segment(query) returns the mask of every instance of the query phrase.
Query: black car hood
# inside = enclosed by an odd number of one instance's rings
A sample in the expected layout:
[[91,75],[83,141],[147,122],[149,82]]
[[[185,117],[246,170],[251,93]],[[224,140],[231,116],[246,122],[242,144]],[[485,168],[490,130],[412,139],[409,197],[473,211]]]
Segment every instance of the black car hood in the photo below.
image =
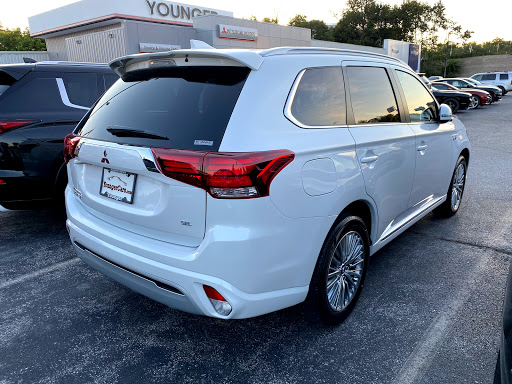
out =
[[472,96],[470,93],[452,90],[432,90],[434,96],[442,96],[449,97],[447,96],[464,97],[470,97]]

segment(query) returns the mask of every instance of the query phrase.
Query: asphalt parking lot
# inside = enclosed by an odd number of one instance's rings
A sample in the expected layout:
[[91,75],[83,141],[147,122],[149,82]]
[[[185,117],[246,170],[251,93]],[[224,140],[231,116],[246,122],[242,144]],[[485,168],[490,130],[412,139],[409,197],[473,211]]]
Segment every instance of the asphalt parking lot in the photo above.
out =
[[500,320],[506,275],[512,254],[512,189],[510,165],[512,161],[512,97],[512,93],[497,104],[457,114],[467,127],[472,146],[472,152],[463,203],[458,214],[450,219],[442,219],[430,214],[378,253],[372,258],[364,290],[356,309],[343,324],[334,328],[313,326],[302,320],[299,306],[249,320],[225,321],[190,315],[173,310],[135,293],[91,269],[75,257],[62,219],[50,211],[0,212],[0,383],[164,382],[171,383],[486,383],[492,383],[498,348]]

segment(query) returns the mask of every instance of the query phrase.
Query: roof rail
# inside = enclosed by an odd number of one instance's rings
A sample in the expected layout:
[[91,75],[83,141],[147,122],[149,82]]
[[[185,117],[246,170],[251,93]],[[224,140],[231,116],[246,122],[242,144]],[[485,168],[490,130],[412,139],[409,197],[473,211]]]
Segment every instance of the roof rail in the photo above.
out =
[[295,54],[302,54],[315,53],[328,54],[351,55],[357,55],[361,56],[378,57],[389,60],[397,62],[401,64],[405,64],[402,60],[383,54],[357,50],[334,48],[312,47],[280,47],[276,48],[273,48],[260,52],[263,57],[278,55]]
[[109,65],[106,63],[96,63],[80,62],[60,61],[44,61],[42,62],[37,62],[37,65],[60,65],[81,66],[86,66],[84,65],[91,66],[99,66],[104,67]]

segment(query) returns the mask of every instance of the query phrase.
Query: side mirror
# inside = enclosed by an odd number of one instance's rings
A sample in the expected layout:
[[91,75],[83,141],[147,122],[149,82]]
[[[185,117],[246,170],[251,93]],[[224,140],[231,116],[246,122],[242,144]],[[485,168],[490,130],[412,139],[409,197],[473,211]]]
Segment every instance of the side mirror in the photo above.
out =
[[451,108],[447,105],[446,104],[442,104],[440,105],[439,114],[439,118],[440,122],[443,122],[452,121],[453,117]]

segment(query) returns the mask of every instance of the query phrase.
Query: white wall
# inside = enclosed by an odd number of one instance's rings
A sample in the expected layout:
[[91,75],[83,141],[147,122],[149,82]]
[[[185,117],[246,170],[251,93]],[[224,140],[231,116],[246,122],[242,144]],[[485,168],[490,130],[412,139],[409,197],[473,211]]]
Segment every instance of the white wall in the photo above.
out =
[[49,59],[48,52],[44,51],[0,51],[0,64],[4,64],[23,63],[23,57],[31,58],[37,61],[48,61]]

